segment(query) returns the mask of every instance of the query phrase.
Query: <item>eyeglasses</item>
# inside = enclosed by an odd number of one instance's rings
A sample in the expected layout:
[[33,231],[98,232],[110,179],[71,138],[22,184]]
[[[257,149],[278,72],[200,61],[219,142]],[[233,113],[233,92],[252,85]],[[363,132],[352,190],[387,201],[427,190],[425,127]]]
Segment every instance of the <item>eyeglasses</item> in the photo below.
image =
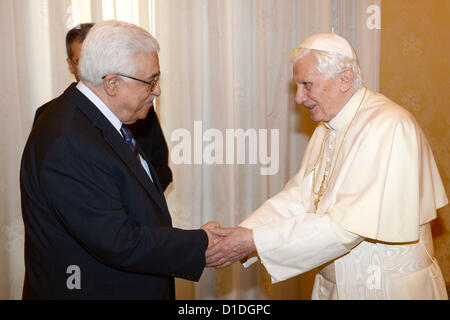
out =
[[[159,83],[159,79],[160,75],[159,72],[150,82],[136,78],[118,73],[113,73],[116,75],[127,78],[137,81],[141,82],[149,86],[150,91],[153,91],[158,83]],[[102,79],[103,81],[106,77],[106,75],[102,77]]]

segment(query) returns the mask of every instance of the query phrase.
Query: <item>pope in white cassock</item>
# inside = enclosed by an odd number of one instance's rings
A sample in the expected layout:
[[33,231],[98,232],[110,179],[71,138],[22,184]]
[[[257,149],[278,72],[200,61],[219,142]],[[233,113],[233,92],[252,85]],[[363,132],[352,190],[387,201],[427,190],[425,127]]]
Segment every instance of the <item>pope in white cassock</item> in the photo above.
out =
[[321,33],[309,37],[292,53],[293,69],[293,80],[297,86],[296,102],[308,108],[312,120],[319,122],[308,145],[299,171],[286,185],[283,190],[267,201],[237,227],[218,229],[213,232],[223,238],[207,251],[207,267],[220,268],[245,258],[247,266],[259,258],[272,278],[272,282],[279,282],[319,267],[320,271],[316,276],[312,295],[312,299],[448,299],[442,274],[434,256],[430,221],[436,218],[436,210],[446,205],[448,201],[431,149],[424,134],[411,114],[403,108],[379,93],[373,92],[364,87],[356,54],[348,41],[335,34]]

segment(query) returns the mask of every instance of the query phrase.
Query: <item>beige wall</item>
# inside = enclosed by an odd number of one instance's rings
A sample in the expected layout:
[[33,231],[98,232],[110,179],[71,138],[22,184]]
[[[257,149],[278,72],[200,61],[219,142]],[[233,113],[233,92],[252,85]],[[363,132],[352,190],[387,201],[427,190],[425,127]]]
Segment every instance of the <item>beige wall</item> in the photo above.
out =
[[[424,131],[431,145],[448,196],[450,189],[450,78],[449,74],[450,68],[450,20],[448,16],[450,11],[450,0],[383,0],[382,5],[381,60],[380,81],[380,91],[387,96],[412,112]],[[437,211],[439,218],[433,222],[433,230],[435,249],[435,254],[443,272],[446,283],[450,284],[450,205]]]

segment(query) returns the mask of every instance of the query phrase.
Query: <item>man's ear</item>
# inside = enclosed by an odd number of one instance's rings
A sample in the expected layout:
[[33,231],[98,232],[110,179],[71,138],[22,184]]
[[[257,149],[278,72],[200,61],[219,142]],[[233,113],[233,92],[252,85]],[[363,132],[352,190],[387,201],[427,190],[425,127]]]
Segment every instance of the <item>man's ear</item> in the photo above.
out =
[[75,74],[73,67],[73,64],[70,58],[67,58],[66,60],[68,64],[68,67],[71,73],[74,74]]
[[352,88],[354,79],[354,74],[352,69],[345,69],[339,74],[340,84],[340,88],[341,92],[346,92]]
[[117,93],[119,82],[118,76],[114,75],[107,75],[103,81],[104,91],[110,96],[115,96]]

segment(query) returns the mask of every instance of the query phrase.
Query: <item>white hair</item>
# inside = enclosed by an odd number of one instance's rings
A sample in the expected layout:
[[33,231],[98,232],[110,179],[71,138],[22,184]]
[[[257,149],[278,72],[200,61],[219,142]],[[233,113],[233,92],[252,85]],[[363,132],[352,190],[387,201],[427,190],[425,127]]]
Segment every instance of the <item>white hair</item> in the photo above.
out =
[[103,77],[109,74],[120,73],[127,75],[134,75],[138,70],[137,62],[135,56],[139,53],[150,53],[159,51],[159,45],[156,39],[147,31],[135,25],[120,21],[112,20],[96,23],[88,34],[82,45],[79,66],[79,73],[82,80],[94,86],[100,86],[103,82]]
[[353,59],[342,55],[338,53],[319,50],[314,49],[310,49],[299,47],[292,51],[291,56],[291,60],[293,64],[307,55],[311,53],[316,57],[317,61],[316,67],[317,71],[325,75],[327,79],[331,78],[335,76],[341,72],[346,69],[352,69],[354,77],[352,87],[357,90],[363,86],[363,82],[362,75],[358,59]]

